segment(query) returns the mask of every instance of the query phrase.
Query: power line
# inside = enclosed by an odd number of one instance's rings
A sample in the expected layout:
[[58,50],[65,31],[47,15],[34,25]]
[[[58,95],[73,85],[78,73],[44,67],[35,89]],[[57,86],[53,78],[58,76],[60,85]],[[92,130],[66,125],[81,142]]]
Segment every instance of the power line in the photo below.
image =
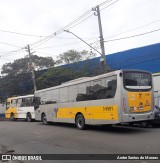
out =
[[14,51],[1,51],[0,53],[4,54],[5,53],[9,53]]
[[[51,39],[57,35],[61,33],[66,29],[69,29],[71,26],[73,29],[73,26],[76,22],[78,26],[78,22],[82,19],[83,19],[82,23],[84,20],[83,18],[85,17],[93,11],[91,9],[89,10],[79,17],[70,23],[63,27],[57,31],[48,36],[45,37],[45,38],[38,41],[34,43],[30,44],[31,46],[38,45],[35,47],[37,47],[43,44]],[[100,4],[101,6],[112,1],[113,0],[108,0]]]
[[[56,37],[56,36],[53,38],[60,39],[70,39],[77,40],[77,38],[71,37]],[[90,38],[83,38],[81,39],[92,40],[97,38],[99,37],[94,37]]]
[[0,29],[1,32],[9,33],[14,34],[26,36],[37,37],[47,37],[45,36],[41,36],[29,34],[22,33],[11,31],[4,30]]
[[[37,37],[49,37],[47,36],[36,35],[23,33],[12,31],[0,29],[1,32],[9,33],[14,34],[26,36]],[[81,16],[70,23],[64,27],[60,30],[55,33],[57,33],[63,30],[63,28],[67,28],[65,27],[70,26],[77,21],[81,19],[85,16],[90,12],[92,11],[90,10],[88,11]],[[99,5],[101,6],[112,1],[113,0],[108,0],[104,2],[100,4]],[[89,18],[91,16],[90,14]],[[78,22],[77,26],[79,24]],[[72,28],[75,26],[71,27]]]
[[5,53],[2,55],[0,55],[0,58],[5,56],[9,57],[8,56],[16,54],[23,52],[24,52],[24,49],[22,48],[20,49],[6,53]]
[[91,13],[93,14],[90,15],[86,18],[78,23],[74,25],[67,29],[75,28],[74,27],[80,24],[95,14]]
[[40,44],[36,46],[36,47],[41,45],[48,41],[52,38],[58,34],[61,34],[59,33],[63,32],[63,30],[68,28],[78,21],[80,20],[91,12],[93,10],[90,10],[86,12],[82,15],[70,23],[60,29],[56,32],[48,36],[43,39],[31,44],[33,46],[37,44]]
[[93,11],[91,9],[89,10],[79,17],[67,25],[62,28],[55,33],[58,34],[62,32],[66,29],[67,29],[74,24],[80,20],[85,17],[90,13]]
[[110,2],[114,0],[107,0],[98,5],[101,6],[105,5],[105,4]]
[[17,53],[20,53],[26,49],[23,47],[22,47],[8,43],[4,42],[0,42],[0,43],[11,46],[20,48],[18,49],[13,51],[1,52],[0,53],[2,53],[2,55],[0,55],[0,59],[1,58],[5,56],[9,56]]
[[[143,28],[152,24],[156,23],[160,21],[160,19],[158,19],[154,21],[149,23],[142,26],[137,27],[126,31],[120,33],[109,37],[106,37],[106,39],[112,38],[126,33],[133,31],[138,29]],[[93,42],[95,43],[100,42],[98,41],[100,40]]]
[[109,40],[104,41],[104,42],[108,42],[117,41],[130,38],[136,37],[148,34],[159,31],[160,29],[156,29],[156,30],[151,31],[139,34],[125,37],[115,39]]
[[[42,47],[42,48],[36,48],[36,47],[32,48],[32,50],[39,50],[39,49],[50,49],[50,48],[62,47],[62,46],[68,46],[69,45],[79,44],[82,43],[80,40],[79,42],[71,42],[71,43],[67,43],[67,44],[61,44],[62,45],[50,46],[50,47]],[[60,39],[75,39],[75,38],[60,38]],[[90,39],[91,40],[91,39],[95,39],[95,38],[85,38],[85,39]],[[56,37],[57,38],[57,37]],[[77,38],[76,38],[77,39]]]
[[55,46],[48,47],[38,48],[34,48],[34,50],[41,49],[45,49],[59,47],[69,45],[77,44],[82,43],[80,40],[79,42],[75,42],[66,44],[63,44]]
[[[54,36],[50,37],[49,37],[46,39],[45,39],[42,41],[38,43],[38,42],[34,44],[38,44],[38,45],[33,48],[35,48],[45,43],[55,36],[57,35],[55,33]],[[35,45],[33,44],[31,44],[31,46]]]
[[11,46],[15,47],[19,47],[18,48],[20,47],[12,44],[11,44],[3,42],[0,42],[0,43]]
[[119,1],[120,0],[117,0],[112,3],[101,9],[99,10],[101,11],[105,9]]
[[143,28],[152,24],[156,23],[160,21],[160,19],[156,20],[150,23],[146,24],[145,25],[134,28],[120,33],[109,37],[107,37],[107,39],[115,37],[123,34],[126,33],[133,31],[138,29]]

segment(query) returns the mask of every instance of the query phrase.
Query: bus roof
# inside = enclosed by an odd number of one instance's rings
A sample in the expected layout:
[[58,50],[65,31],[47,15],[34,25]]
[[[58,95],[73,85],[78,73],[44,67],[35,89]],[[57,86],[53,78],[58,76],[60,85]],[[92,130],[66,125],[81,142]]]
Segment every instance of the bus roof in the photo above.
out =
[[30,97],[34,97],[33,93],[32,95],[19,96],[15,97],[11,97],[7,99],[8,102],[14,99],[25,98]]
[[51,90],[54,89],[60,88],[63,87],[77,84],[90,81],[95,80],[99,80],[97,79],[109,76],[112,76],[119,73],[123,71],[130,71],[145,72],[150,73],[150,72],[142,70],[130,69],[125,69],[123,70],[118,70],[107,73],[100,75],[99,75],[92,77],[84,77],[73,80],[63,83],[62,84],[57,86],[51,87],[44,89],[36,91],[34,92],[37,93],[38,93]]
[[7,102],[9,102],[14,99],[16,99],[16,97],[11,97],[7,99]]

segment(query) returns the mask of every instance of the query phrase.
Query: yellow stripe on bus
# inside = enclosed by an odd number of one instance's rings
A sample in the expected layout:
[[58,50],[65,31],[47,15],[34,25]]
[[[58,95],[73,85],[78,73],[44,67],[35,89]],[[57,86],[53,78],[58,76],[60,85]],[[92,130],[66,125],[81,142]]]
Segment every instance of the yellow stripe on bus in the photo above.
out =
[[78,112],[82,113],[85,119],[90,119],[107,120],[118,120],[118,108],[115,104],[114,106],[92,106],[84,107],[68,108],[58,108],[57,114],[57,118],[75,118],[75,116]]

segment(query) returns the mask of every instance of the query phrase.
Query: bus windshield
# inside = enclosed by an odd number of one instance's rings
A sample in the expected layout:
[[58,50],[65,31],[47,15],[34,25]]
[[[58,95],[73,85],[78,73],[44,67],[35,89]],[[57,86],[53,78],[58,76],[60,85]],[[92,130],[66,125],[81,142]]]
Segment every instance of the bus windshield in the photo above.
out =
[[124,72],[124,87],[129,90],[147,90],[147,91],[151,89],[152,88],[152,84],[151,75],[150,73],[142,72]]

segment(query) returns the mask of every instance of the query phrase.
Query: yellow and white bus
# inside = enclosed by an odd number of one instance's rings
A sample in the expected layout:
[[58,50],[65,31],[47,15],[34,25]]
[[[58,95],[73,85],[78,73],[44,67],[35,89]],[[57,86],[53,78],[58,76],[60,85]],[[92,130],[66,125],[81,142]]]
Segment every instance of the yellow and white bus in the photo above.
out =
[[16,120],[19,119],[25,119],[30,122],[31,121],[35,119],[35,115],[33,103],[34,95],[28,95],[24,96],[21,96],[8,98],[6,102],[6,110],[5,115],[6,119]]
[[78,129],[84,129],[86,124],[93,125],[98,124],[96,125],[117,124],[135,122],[143,122],[154,119],[154,110],[152,76],[152,74],[148,72],[137,70],[119,70],[94,77],[89,77],[77,79],[57,86],[41,90],[35,92],[34,106],[35,110],[35,119],[42,121],[45,125],[49,122],[58,122],[75,123]]

